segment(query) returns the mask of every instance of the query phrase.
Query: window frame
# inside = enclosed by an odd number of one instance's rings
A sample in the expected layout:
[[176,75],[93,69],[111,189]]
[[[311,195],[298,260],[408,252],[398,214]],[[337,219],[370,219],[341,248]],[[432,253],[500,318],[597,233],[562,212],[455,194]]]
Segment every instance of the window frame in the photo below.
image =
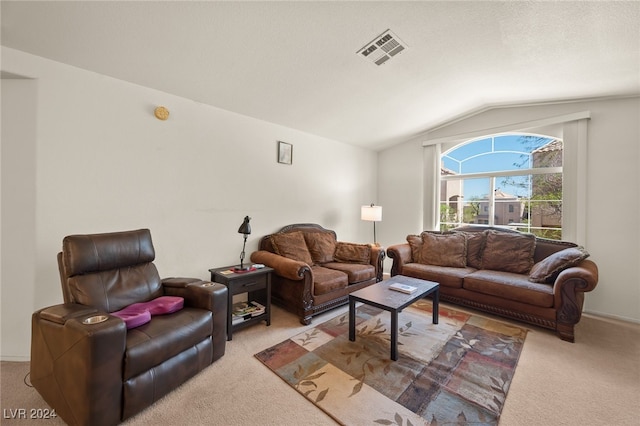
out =
[[528,106],[515,106],[503,109],[504,114],[499,116],[485,116],[481,121],[473,120],[466,122],[458,120],[448,125],[444,125],[425,133],[421,144],[423,148],[423,198],[422,221],[424,230],[439,230],[440,170],[440,152],[462,142],[492,134],[507,133],[533,133],[555,137],[563,140],[563,239],[572,241],[582,245],[586,244],[587,200],[587,190],[588,180],[587,167],[588,123],[591,118],[591,112],[587,110],[527,120],[522,117],[527,114],[537,115],[537,110]]
[[[511,170],[506,170],[483,172],[465,173],[444,175],[440,172],[439,179],[439,184],[442,182],[472,179],[489,179],[489,186],[487,202],[488,206],[484,206],[483,212],[487,213],[488,221],[487,226],[510,226],[506,224],[495,224],[495,208],[496,202],[494,190],[496,189],[495,179],[501,177],[542,175],[563,173],[563,166],[557,167],[536,167]],[[461,142],[451,147],[444,153],[440,155],[441,161],[450,152],[455,150],[461,146],[505,136],[526,136],[543,137],[551,141],[556,140],[562,141],[562,139],[554,136],[514,132],[497,135],[488,135],[483,137]],[[442,225],[449,226],[461,226],[471,224],[464,221],[464,215],[458,215],[458,221],[441,223],[440,219],[441,215],[438,215],[438,229],[442,229]],[[478,154],[468,157],[464,161],[483,155],[500,154],[506,152],[522,153],[532,155],[523,151],[506,151],[500,150]],[[524,228],[528,232],[535,230],[544,228],[533,227],[530,222],[525,226],[518,226],[519,230]],[[448,200],[442,200],[438,199],[438,204],[437,208],[440,210],[443,203],[448,203]],[[562,223],[559,228],[552,228],[550,229],[562,231]],[[513,211],[513,205],[509,205]],[[495,144],[492,140],[492,146]],[[482,223],[478,220],[478,224]]]

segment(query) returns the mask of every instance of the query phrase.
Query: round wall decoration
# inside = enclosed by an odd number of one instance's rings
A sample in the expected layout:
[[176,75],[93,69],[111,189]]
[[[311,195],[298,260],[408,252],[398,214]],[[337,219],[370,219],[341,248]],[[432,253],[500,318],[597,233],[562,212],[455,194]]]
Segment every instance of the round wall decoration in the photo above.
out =
[[169,116],[169,112],[166,108],[162,106],[158,106],[154,111],[154,115],[159,119],[162,120],[167,120]]

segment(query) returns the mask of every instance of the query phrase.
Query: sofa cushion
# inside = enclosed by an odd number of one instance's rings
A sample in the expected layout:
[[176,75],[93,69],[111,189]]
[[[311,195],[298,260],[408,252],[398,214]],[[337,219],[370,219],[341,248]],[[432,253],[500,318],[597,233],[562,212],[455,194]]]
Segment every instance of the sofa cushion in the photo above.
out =
[[482,255],[482,269],[510,272],[518,274],[528,274],[532,267],[536,241],[534,234],[510,233],[488,230],[487,233],[485,246]]
[[124,380],[128,380],[177,355],[200,342],[212,334],[213,330],[212,312],[206,310],[193,308],[186,308],[169,315],[153,316],[150,322],[137,328],[129,330],[126,337],[126,349],[124,365]]
[[441,233],[423,232],[421,235],[423,241],[421,255],[421,263],[439,266],[455,267],[466,268],[467,256],[466,236],[461,233]]
[[530,282],[527,275],[518,274],[509,272],[490,270],[479,270],[470,274],[464,278],[463,288],[472,291],[518,302],[525,304],[548,308],[552,307],[554,302],[553,286],[548,284],[534,283]]
[[477,269],[482,269],[482,258],[484,247],[486,243],[486,237],[488,231],[479,232],[475,232],[453,231],[461,233],[465,235],[467,239],[467,266]]
[[334,261],[334,254],[336,247],[336,239],[334,235],[330,233],[318,232],[309,232],[304,234],[306,244],[314,263],[321,264]]
[[271,241],[275,252],[281,256],[306,263],[309,265],[313,265],[313,260],[307,247],[303,233],[299,231],[276,234],[271,235]]
[[115,316],[123,320],[127,329],[132,329],[138,327],[147,323],[151,321],[151,314],[149,310],[143,307],[137,306],[135,304],[124,308],[124,309],[110,313]]
[[417,235],[407,235],[407,241],[411,249],[412,257],[412,261],[418,263],[422,263],[421,254],[423,245],[423,241],[421,236]]
[[329,293],[338,289],[345,289],[348,285],[348,278],[346,273],[334,269],[330,269],[322,266],[313,266],[311,269],[313,277],[314,289],[314,295],[320,295]]
[[184,300],[182,297],[172,296],[162,296],[150,301],[138,305],[143,306],[148,309],[152,316],[157,315],[163,315],[172,313],[178,311],[184,307]]
[[582,246],[565,249],[552,254],[534,265],[529,274],[529,280],[533,282],[542,283],[553,283],[560,272],[568,268],[576,265],[589,256],[589,254]]
[[371,246],[367,244],[359,244],[343,242],[336,242],[336,249],[334,255],[334,260],[337,262],[343,262],[365,264],[370,264],[371,252]]
[[331,262],[321,265],[327,268],[337,270],[347,274],[349,284],[357,283],[375,278],[375,267],[370,264],[345,263],[341,262]]
[[476,271],[476,269],[470,268],[446,267],[442,266],[430,265],[415,263],[404,264],[402,271],[402,275],[404,275],[421,279],[437,282],[443,287],[462,288],[463,284],[463,279],[470,274]]
[[111,314],[120,318],[125,322],[127,329],[136,328],[150,321],[152,316],[173,313],[183,308],[184,304],[184,298],[175,296],[162,296],[147,302],[134,303],[118,311],[112,312]]

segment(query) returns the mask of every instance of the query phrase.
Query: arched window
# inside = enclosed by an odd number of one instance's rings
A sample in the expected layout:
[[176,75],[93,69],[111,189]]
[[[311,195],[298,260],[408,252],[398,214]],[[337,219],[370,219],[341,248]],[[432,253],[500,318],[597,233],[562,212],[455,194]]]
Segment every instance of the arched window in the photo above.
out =
[[445,230],[465,224],[484,224],[492,226],[504,226],[535,234],[547,238],[562,239],[562,170],[563,144],[562,140],[550,137],[527,134],[504,134],[474,139],[460,144],[441,154],[439,217],[440,229]]

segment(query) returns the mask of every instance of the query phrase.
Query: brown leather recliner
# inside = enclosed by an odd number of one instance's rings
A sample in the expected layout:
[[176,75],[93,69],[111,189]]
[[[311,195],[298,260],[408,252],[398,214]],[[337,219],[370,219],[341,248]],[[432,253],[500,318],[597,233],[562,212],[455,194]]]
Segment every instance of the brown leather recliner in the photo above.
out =
[[[113,425],[135,415],[208,366],[224,354],[226,341],[227,287],[193,278],[177,278],[161,279],[153,262],[155,254],[149,229],[100,234],[68,236],[64,238],[62,252],[57,255],[65,303],[36,311],[32,316],[31,381],[34,387],[65,422],[72,425]],[[135,303],[151,303],[159,297],[179,301],[182,308],[172,313],[151,316],[147,323],[134,328],[116,314]]]

